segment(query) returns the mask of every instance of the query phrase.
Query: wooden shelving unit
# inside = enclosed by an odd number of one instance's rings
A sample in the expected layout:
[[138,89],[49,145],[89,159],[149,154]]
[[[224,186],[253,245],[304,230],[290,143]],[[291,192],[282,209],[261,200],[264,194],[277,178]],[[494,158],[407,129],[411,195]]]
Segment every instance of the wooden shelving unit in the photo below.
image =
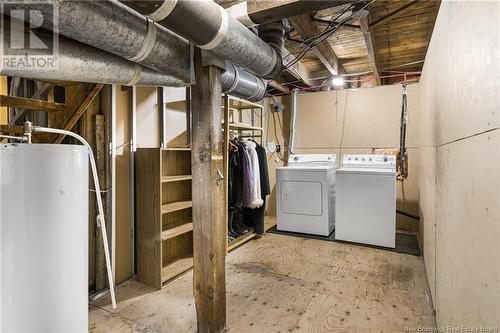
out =
[[[259,104],[248,101],[228,95],[224,95],[222,104],[223,108],[223,118],[222,122],[224,142],[224,150],[223,154],[224,162],[225,196],[226,207],[225,205],[225,233],[228,234],[228,212],[229,208],[228,191],[228,164],[230,132],[236,132],[238,137],[253,138],[259,138],[262,145],[263,123],[263,107]],[[226,243],[226,253],[247,242],[257,236],[255,232],[250,232]],[[244,111],[250,111],[250,116],[245,117]],[[256,125],[258,117],[260,120],[259,126]]]
[[192,221],[191,180],[191,149],[186,147],[164,148],[139,148],[135,154],[136,172],[136,201],[137,223],[136,229],[137,251],[137,280],[149,286],[160,289],[164,283],[192,268],[193,264]]

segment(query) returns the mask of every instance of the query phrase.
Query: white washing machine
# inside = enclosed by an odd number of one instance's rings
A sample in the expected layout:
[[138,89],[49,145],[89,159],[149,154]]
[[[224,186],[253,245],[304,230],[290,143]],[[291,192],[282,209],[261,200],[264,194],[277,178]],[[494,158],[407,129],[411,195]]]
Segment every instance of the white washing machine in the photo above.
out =
[[396,221],[396,157],[385,155],[345,155],[343,159],[343,166],[336,171],[336,222],[335,239],[367,244],[395,248]]
[[310,154],[306,155],[291,155],[288,162],[288,166],[277,168],[277,179],[276,183],[277,193],[277,230],[287,231],[328,236],[334,230],[335,206],[335,178],[336,160],[335,155],[325,154]]

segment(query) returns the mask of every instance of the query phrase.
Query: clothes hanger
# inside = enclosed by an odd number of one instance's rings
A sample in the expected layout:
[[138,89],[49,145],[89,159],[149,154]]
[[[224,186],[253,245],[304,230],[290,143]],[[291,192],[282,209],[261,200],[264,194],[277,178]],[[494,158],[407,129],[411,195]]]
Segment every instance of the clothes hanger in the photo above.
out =
[[230,146],[232,146],[233,147],[235,152],[239,151],[238,150],[238,146],[234,144],[230,141],[229,142]]

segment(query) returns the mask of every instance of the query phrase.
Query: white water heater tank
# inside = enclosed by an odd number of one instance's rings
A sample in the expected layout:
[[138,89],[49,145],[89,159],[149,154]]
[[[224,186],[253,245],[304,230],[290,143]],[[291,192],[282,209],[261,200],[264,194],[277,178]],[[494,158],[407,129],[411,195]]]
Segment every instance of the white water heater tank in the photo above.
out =
[[43,144],[0,144],[0,332],[88,332],[88,151],[84,146]]

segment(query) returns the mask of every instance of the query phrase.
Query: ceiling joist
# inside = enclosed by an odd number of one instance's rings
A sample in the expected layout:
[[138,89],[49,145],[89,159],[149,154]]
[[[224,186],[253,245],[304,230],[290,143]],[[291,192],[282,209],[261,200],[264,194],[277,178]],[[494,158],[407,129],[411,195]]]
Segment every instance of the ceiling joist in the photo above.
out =
[[317,0],[313,1],[295,0],[268,0],[264,1],[260,0],[249,0],[247,3],[247,11],[248,15],[252,21],[257,24],[261,24],[275,22],[275,21],[293,16],[304,14],[323,9],[338,6],[352,2],[352,0]]
[[[326,40],[313,47],[313,50],[316,54],[319,59],[327,69],[332,75],[338,75],[340,66],[339,65],[339,61],[333,50],[332,46],[328,42],[328,40]],[[313,36],[318,35],[321,31],[315,24],[309,15],[305,14],[289,18],[290,23],[292,24],[303,40]]]
[[368,16],[359,19],[361,28],[365,42],[368,54],[368,58],[372,68],[375,79],[374,81],[376,85],[380,85],[380,74],[378,61],[377,56],[375,49],[374,40],[372,35],[369,30],[368,20]]

